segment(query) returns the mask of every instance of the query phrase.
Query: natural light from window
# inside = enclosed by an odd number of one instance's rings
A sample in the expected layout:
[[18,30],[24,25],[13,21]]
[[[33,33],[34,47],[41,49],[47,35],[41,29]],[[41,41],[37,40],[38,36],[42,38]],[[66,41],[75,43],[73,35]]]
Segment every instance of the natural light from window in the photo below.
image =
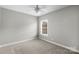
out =
[[41,33],[40,31],[41,35],[46,35],[47,37],[48,33],[48,20],[46,18],[45,20],[41,20],[40,24],[41,22],[41,27],[40,25],[41,29]]

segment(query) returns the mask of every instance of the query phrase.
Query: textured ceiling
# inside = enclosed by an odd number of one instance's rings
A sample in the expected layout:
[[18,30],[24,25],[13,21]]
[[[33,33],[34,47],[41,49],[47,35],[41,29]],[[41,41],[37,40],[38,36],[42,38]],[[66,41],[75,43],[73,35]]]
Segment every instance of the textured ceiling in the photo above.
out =
[[34,9],[35,7],[35,5],[1,5],[1,7],[12,10],[25,13],[30,15],[37,16],[41,16],[46,14],[50,12],[52,12],[58,10],[62,8],[68,7],[70,5],[39,5],[40,10],[37,14]]

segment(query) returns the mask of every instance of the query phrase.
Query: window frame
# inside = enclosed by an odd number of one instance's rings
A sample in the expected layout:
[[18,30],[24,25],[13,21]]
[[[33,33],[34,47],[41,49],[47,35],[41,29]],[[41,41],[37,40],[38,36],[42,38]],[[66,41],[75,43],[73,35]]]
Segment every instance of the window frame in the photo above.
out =
[[[48,36],[48,20],[46,18],[45,20],[41,20],[40,25],[40,34],[43,35]],[[46,22],[47,24],[47,34],[43,34],[42,30],[42,26],[43,22]]]

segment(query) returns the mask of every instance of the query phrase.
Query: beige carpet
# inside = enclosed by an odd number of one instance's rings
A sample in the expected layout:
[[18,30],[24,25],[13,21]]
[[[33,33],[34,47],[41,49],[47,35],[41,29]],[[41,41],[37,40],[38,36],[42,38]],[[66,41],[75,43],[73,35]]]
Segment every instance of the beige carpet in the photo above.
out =
[[60,47],[55,45],[39,39],[35,39],[33,40],[32,40],[25,42],[15,45],[5,47],[1,48],[0,49],[0,53],[3,54],[75,54],[75,52],[73,52],[64,48]]

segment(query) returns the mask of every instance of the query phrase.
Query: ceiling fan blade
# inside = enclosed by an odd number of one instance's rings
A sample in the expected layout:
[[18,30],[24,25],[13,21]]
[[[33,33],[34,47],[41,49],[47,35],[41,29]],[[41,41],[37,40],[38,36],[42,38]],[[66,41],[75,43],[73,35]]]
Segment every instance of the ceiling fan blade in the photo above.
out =
[[47,12],[47,10],[45,9],[40,9],[40,11]]

